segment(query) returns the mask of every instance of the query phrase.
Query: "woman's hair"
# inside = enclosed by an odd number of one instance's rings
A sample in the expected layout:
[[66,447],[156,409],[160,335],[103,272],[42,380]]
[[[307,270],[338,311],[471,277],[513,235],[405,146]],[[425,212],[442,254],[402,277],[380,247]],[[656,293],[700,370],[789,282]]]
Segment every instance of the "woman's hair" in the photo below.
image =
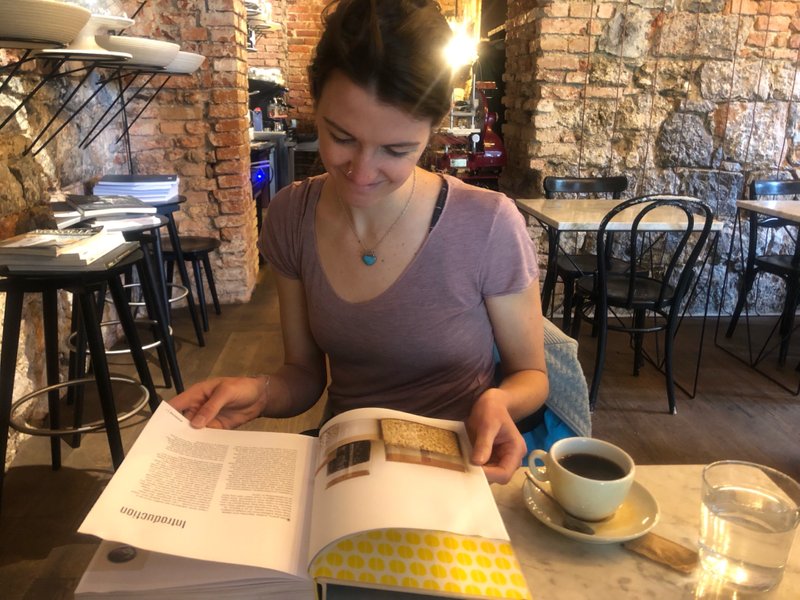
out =
[[323,11],[324,30],[308,70],[311,93],[315,102],[319,101],[324,86],[333,72],[338,70],[355,83],[375,93],[379,100],[402,109],[417,118],[430,120],[435,126],[450,109],[451,95],[451,71],[445,60],[444,49],[453,34],[435,0],[333,0]]

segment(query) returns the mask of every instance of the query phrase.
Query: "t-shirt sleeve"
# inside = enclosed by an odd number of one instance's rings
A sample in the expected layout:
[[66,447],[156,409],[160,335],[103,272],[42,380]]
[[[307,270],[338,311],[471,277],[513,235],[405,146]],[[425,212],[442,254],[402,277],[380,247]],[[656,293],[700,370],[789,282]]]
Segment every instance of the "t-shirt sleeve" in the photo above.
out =
[[273,269],[280,274],[291,279],[299,279],[301,275],[302,208],[305,204],[303,189],[297,183],[281,189],[271,200],[262,227],[259,243],[260,252]]
[[487,243],[481,267],[482,293],[484,297],[517,293],[527,289],[534,280],[539,278],[538,260],[534,244],[528,232],[524,217],[515,206],[514,202],[506,197],[502,197],[499,201],[494,220]]

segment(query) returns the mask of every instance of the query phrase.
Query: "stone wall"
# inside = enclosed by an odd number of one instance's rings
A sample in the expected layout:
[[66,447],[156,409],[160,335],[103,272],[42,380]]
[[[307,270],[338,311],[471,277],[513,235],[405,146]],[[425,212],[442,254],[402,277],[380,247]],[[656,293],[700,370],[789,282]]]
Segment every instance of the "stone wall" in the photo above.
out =
[[[800,76],[800,0],[644,0],[622,1],[508,0],[505,140],[510,162],[500,182],[506,191],[518,196],[541,196],[541,179],[548,174],[580,176],[627,174],[633,195],[657,191],[694,194],[707,201],[726,224],[719,251],[727,252],[737,198],[743,197],[746,184],[754,178],[775,177],[800,178]],[[730,301],[735,285],[722,292],[715,290],[716,301]],[[725,268],[721,259],[716,266],[720,282]]]

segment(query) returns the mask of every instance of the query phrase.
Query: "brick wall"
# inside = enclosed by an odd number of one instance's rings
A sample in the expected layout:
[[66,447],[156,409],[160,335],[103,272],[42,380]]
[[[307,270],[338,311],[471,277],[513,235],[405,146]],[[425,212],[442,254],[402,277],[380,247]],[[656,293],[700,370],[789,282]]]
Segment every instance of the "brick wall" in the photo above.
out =
[[[314,131],[313,101],[310,95],[307,74],[307,68],[321,33],[322,26],[321,13],[329,0],[272,0],[274,19],[283,25],[282,32],[266,33],[257,40],[257,52],[249,52],[248,59],[251,66],[276,66],[282,68],[288,90],[287,101],[293,108],[290,112],[290,117],[297,119],[298,131],[302,133],[310,133]],[[459,3],[454,0],[440,0],[442,11],[446,16],[455,16],[457,4],[461,15],[467,14],[478,21],[480,14],[480,3],[476,0],[470,0]]]
[[[208,57],[201,70],[190,76],[173,76],[131,131],[132,162],[138,173],[178,172],[182,180],[181,191],[188,198],[178,215],[181,232],[217,236],[223,241],[220,251],[212,259],[217,286],[223,303],[249,300],[257,271],[255,207],[250,194],[244,11],[242,0],[149,0],[127,33],[179,42],[184,50],[198,52]],[[79,149],[79,143],[113,101],[116,90],[109,85],[37,156],[24,152],[69,92],[76,86],[83,72],[51,80],[0,132],[0,238],[50,223],[46,204],[52,194],[60,192],[83,192],[86,185],[107,173],[127,173],[128,161],[124,145],[115,143],[122,129],[118,118],[86,149]],[[43,385],[41,303],[33,297],[25,304],[15,387],[15,399]],[[0,97],[1,122],[53,66],[40,60],[26,64]],[[100,79],[110,72],[102,68],[92,75],[54,124],[54,129],[95,90]],[[109,10],[109,14],[134,13],[140,0],[84,1],[99,10]],[[127,110],[132,116],[164,78],[159,75]],[[67,339],[69,296],[63,294],[60,340]],[[0,48],[0,66],[14,62],[21,53]],[[13,455],[19,436],[11,434],[8,461]],[[4,309],[4,297],[0,293],[0,318]],[[61,358],[67,360],[65,346]]]
[[[257,269],[255,206],[251,194],[249,164],[246,28],[245,12],[242,0],[216,0],[200,3],[183,0],[150,0],[137,17],[129,33],[180,42],[183,50],[200,53],[207,57],[200,70],[193,75],[172,77],[131,131],[131,140],[134,168],[138,173],[176,172],[181,178],[181,190],[187,201],[176,215],[181,233],[217,237],[222,241],[221,249],[212,257],[212,266],[221,302],[247,302],[253,290]],[[160,83],[160,75],[150,87]]]

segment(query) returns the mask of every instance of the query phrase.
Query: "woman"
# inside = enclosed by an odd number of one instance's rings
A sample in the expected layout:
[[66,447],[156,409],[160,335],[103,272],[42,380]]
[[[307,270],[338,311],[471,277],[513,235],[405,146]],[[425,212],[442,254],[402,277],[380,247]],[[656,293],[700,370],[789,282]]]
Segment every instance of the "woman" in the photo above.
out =
[[[442,50],[452,34],[433,0],[341,0],[325,9],[325,29],[309,70],[321,159],[328,173],[285,188],[271,202],[261,247],[273,269],[279,296],[285,356],[283,367],[273,374],[256,378],[218,378],[197,384],[170,402],[198,426],[233,428],[256,416],[285,417],[307,411],[320,397],[327,381],[326,360],[330,366],[329,408],[333,414],[361,406],[382,406],[435,417],[465,420],[474,442],[473,462],[483,466],[489,481],[507,482],[527,450],[513,422],[541,408],[548,392],[536,256],[521,216],[506,196],[465,185],[457,179],[428,172],[416,166],[432,132],[449,110],[451,86]],[[494,387],[493,342],[502,357],[504,380]]]

